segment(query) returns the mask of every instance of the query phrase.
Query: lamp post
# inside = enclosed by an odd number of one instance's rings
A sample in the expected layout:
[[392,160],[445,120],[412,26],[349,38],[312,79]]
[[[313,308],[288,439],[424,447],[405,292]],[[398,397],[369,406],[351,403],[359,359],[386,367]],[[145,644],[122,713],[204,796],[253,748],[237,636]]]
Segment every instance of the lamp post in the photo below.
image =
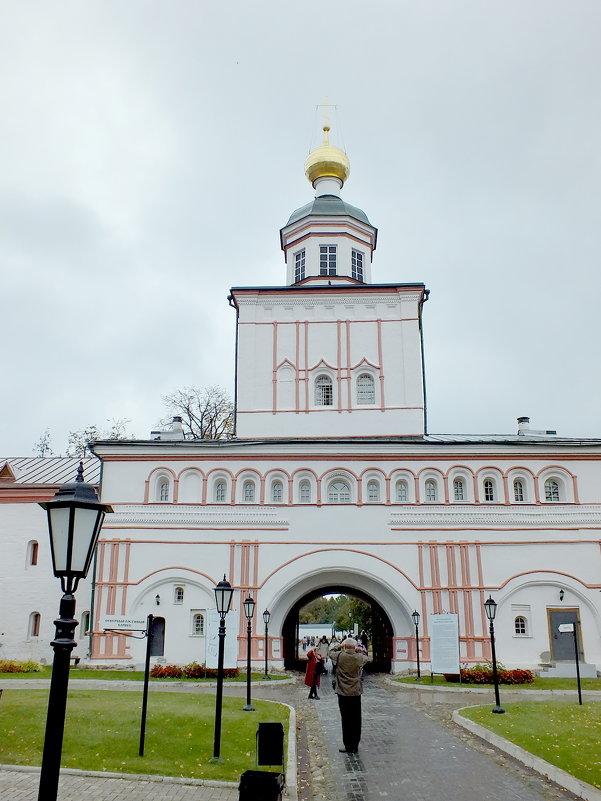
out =
[[268,626],[270,618],[270,612],[266,609],[263,614],[263,619],[265,626],[265,643],[264,647],[265,653],[265,667],[263,679],[268,681],[271,678],[268,673]]
[[222,762],[220,755],[221,725],[223,688],[223,676],[224,648],[226,631],[225,620],[226,615],[230,608],[233,595],[233,589],[230,584],[226,579],[224,574],[223,580],[218,583],[214,589],[217,610],[220,616],[220,623],[218,633],[219,640],[218,651],[218,670],[216,696],[216,704],[214,738],[214,748],[212,762]]
[[497,609],[497,604],[490,595],[484,604],[486,615],[489,621],[489,625],[491,645],[492,655],[493,677],[495,692],[495,706],[492,710],[493,713],[502,714],[506,711],[500,705],[498,676],[496,659],[494,629],[494,621]]
[[419,632],[418,628],[420,620],[420,613],[415,609],[411,616],[415,627],[416,646],[417,664],[417,678],[420,679],[421,678],[420,665],[419,642]]
[[251,621],[253,617],[255,608],[255,602],[252,597],[248,596],[244,602],[244,610],[247,621],[247,701],[243,711],[254,711],[251,701]]
[[50,501],[39,504],[47,513],[54,576],[60,578],[63,594],[59,609],[59,618],[54,621],[56,627],[55,638],[51,643],[54,653],[39,789],[38,801],[56,801],[59,781],[69,674],[70,655],[76,644],[73,635],[78,622],[75,618],[75,593],[80,579],[85,578],[89,570],[105,515],[113,511],[112,507],[100,503],[94,487],[83,481],[83,462],[80,462],[75,482],[62,485]]

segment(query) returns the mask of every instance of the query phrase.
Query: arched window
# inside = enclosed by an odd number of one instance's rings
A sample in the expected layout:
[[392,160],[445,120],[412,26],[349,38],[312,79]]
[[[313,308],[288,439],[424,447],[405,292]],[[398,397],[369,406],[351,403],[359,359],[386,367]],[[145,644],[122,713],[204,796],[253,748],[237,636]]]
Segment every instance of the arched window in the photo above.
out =
[[299,489],[299,503],[311,503],[311,486],[310,481],[305,479],[300,482]]
[[328,503],[346,503],[350,502],[350,489],[347,482],[339,479],[330,483],[328,490]]
[[492,479],[485,479],[483,483],[484,491],[484,501],[491,502],[495,500],[495,488],[494,483]]
[[168,479],[162,478],[159,483],[159,499],[161,502],[165,502],[169,501],[169,484]]
[[40,613],[36,612],[32,612],[29,617],[28,632],[28,639],[33,638],[39,636],[41,619]]
[[184,586],[176,586],[174,589],[174,604],[183,604],[184,598]]
[[549,479],[545,481],[545,497],[546,501],[551,502],[559,502],[560,498],[560,490],[558,481],[554,479]]
[[84,611],[81,616],[80,629],[80,638],[84,638],[88,633],[90,629],[90,611]]
[[515,479],[513,483],[514,501],[518,502],[522,502],[525,498],[524,491],[524,485],[522,479]]
[[369,374],[361,374],[357,380],[357,404],[362,405],[375,404],[375,388],[373,376]]
[[36,566],[38,563],[38,558],[39,546],[37,541],[33,540],[28,543],[27,552],[27,564],[30,566]]
[[396,503],[404,503],[408,502],[408,483],[405,479],[401,479],[396,482]]
[[315,406],[333,406],[333,390],[332,379],[326,375],[319,375],[315,381]]
[[428,479],[425,483],[425,500],[430,503],[436,502],[438,498],[438,494],[436,481],[432,479]]
[[281,481],[277,480],[272,483],[272,503],[283,503],[283,485]]
[[454,501],[465,501],[465,485],[463,479],[458,478],[453,481]]
[[192,632],[193,636],[203,636],[205,632],[205,622],[204,615],[200,613],[194,613],[192,620]]
[[368,503],[380,503],[380,486],[378,480],[369,480],[367,487]]
[[251,480],[246,480],[243,485],[243,498],[245,503],[254,503],[255,499],[255,483]]
[[215,486],[215,501],[218,503],[224,503],[226,500],[226,482],[220,479]]
[[527,635],[527,622],[525,617],[521,616],[517,616],[514,621],[514,631],[516,636],[523,636]]

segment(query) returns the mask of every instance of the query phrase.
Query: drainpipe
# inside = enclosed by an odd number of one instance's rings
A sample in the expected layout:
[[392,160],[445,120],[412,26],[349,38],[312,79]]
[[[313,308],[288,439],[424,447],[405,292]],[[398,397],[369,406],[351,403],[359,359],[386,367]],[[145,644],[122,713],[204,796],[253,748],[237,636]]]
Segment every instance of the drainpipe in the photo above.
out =
[[418,315],[420,338],[421,356],[422,374],[424,409],[424,435],[428,435],[427,416],[427,401],[426,388],[425,365],[425,358],[422,321],[423,307],[424,303],[428,301],[430,292],[431,291],[425,288],[422,297],[420,301]]

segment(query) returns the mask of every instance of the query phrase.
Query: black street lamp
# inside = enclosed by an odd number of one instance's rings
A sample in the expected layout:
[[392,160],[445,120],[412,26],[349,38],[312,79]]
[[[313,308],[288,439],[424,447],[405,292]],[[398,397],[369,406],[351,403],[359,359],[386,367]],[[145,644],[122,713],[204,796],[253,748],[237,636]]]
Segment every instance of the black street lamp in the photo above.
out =
[[218,657],[218,670],[216,696],[216,705],[214,739],[214,750],[211,762],[222,762],[220,755],[221,725],[223,688],[223,676],[224,648],[226,631],[225,618],[230,608],[234,590],[226,579],[224,574],[223,580],[218,583],[214,589],[217,611],[220,616],[220,623],[218,633],[219,640]]
[[265,655],[265,669],[263,679],[266,680],[270,680],[271,678],[268,673],[268,626],[270,618],[270,612],[266,609],[263,614],[263,619],[265,626],[265,643],[264,647]]
[[89,570],[105,514],[114,511],[109,505],[101,504],[94,488],[83,481],[83,462],[80,462],[75,482],[62,485],[50,501],[39,504],[47,513],[54,576],[60,578],[63,594],[59,609],[59,618],[54,621],[56,629],[55,638],[51,643],[54,653],[39,789],[38,801],[56,801],[59,781],[69,675],[70,655],[76,644],[73,635],[78,622],[74,617],[76,605],[74,595],[80,579],[85,578]]
[[420,613],[415,609],[411,616],[415,627],[416,646],[417,664],[417,679],[421,678],[420,665],[419,642],[419,632],[418,628],[420,620]]
[[497,604],[490,595],[484,604],[486,615],[489,621],[490,635],[492,655],[493,677],[495,692],[495,706],[492,710],[493,713],[502,714],[506,711],[500,705],[498,676],[497,667],[495,647],[494,626],[493,622],[495,618],[497,609]]
[[247,701],[243,711],[254,711],[251,701],[251,621],[253,617],[255,608],[255,602],[252,597],[248,596],[244,602],[244,610],[247,621]]

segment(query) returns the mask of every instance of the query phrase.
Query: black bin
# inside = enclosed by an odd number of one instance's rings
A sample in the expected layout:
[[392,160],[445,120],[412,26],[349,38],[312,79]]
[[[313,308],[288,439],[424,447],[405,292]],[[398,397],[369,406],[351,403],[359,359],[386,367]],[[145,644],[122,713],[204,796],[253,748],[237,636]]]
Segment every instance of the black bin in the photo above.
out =
[[282,723],[259,723],[256,736],[257,740],[257,765],[283,765],[284,757],[284,732]]
[[239,801],[282,801],[282,796],[284,788],[284,778],[283,774],[279,773],[251,770],[247,770],[240,776],[239,793]]

